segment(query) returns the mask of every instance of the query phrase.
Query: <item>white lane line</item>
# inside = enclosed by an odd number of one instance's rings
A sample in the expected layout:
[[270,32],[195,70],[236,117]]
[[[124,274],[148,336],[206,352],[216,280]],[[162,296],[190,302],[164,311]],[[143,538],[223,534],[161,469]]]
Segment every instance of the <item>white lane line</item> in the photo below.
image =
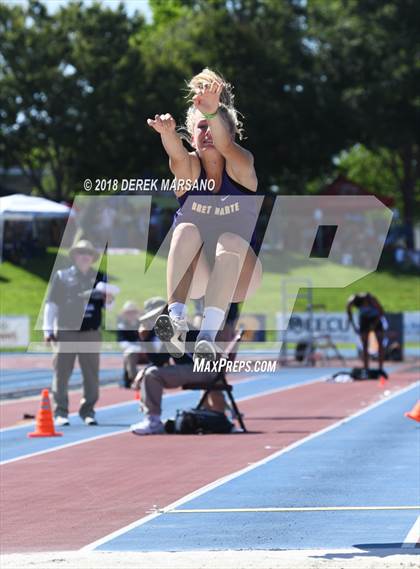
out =
[[321,377],[304,381],[298,384],[289,385],[282,388],[274,388],[254,395],[250,395],[235,399],[238,402],[242,402],[276,393],[280,391],[285,391],[299,387],[325,381],[327,376],[323,376]]
[[[7,427],[0,429],[0,435],[4,433],[15,429],[17,430],[29,427],[35,425],[35,420],[31,420],[24,423],[24,424]],[[108,405],[96,408],[96,412],[103,410],[110,410],[108,409],[123,407],[137,402],[133,399],[132,401],[127,401]],[[69,419],[76,418],[80,416],[77,412],[69,413]],[[40,396],[37,396],[36,399],[40,400]]]
[[[96,408],[97,413],[103,410],[108,410],[112,409],[121,408],[135,404],[139,405],[137,400],[133,400],[112,404],[101,406]],[[0,429],[0,435],[5,432],[10,431],[16,428],[16,430],[26,428],[34,425],[36,421],[29,421],[24,424],[7,427]],[[69,419],[79,417],[78,412],[74,412],[69,414]],[[182,392],[171,394],[171,396],[178,396]],[[40,396],[34,397],[40,401]],[[164,395],[164,398],[168,396]],[[134,397],[134,390],[133,395]]]
[[405,510],[420,510],[420,505],[416,506],[409,506],[330,506],[308,507],[271,507],[249,508],[223,508],[191,509],[179,509],[167,511],[163,510],[157,510],[158,513],[175,514],[217,513],[272,513],[295,512],[314,512],[337,511],[382,511]]
[[[9,464],[37,456],[76,446],[105,438],[130,432],[130,428],[125,428],[113,432],[91,437],[65,444],[56,446],[52,448],[30,453],[13,458],[0,461],[0,466]],[[273,389],[236,399],[237,403],[264,396],[285,391],[310,384],[323,381],[323,378],[319,378],[296,384]],[[110,405],[100,409],[107,409],[126,405],[136,403],[136,401],[131,401],[120,404]],[[164,398],[185,395],[189,392],[183,391],[179,391],[178,393],[164,395]],[[76,413],[72,413],[70,417],[79,415]],[[5,431],[8,429],[3,429],[0,434]],[[23,425],[23,427],[28,427],[28,425]],[[248,382],[252,380],[244,380]],[[22,428],[20,427],[14,427],[12,428]]]
[[[99,412],[105,410],[122,407],[138,403],[135,399],[127,401],[97,407],[95,411]],[[23,424],[6,427],[0,429],[0,434],[15,429],[15,430],[26,428],[35,424],[35,421],[28,421]],[[1,407],[6,404],[36,400],[40,400],[40,395],[24,398],[20,398],[16,400],[0,403],[0,414],[1,412]],[[249,382],[261,381],[262,377],[256,375],[246,380],[238,380],[230,381],[231,385],[251,383]],[[172,393],[166,393],[163,395],[163,399],[181,396],[186,394],[186,391],[180,391]],[[78,412],[70,413],[68,418],[78,417]],[[108,389],[116,386],[105,386],[100,389]],[[72,391],[75,393],[82,393],[81,389]],[[301,383],[298,385],[302,385],[305,383]],[[134,391],[132,391],[133,395]]]
[[415,548],[420,540],[420,517],[419,515],[405,538],[403,543],[401,547],[407,549],[411,548]]
[[11,459],[7,459],[0,462],[1,466],[38,456],[50,453],[56,451],[72,447],[94,441],[118,435],[129,432],[127,428],[119,430],[89,438],[78,441],[74,441],[69,443],[52,448],[27,454],[17,457]]
[[[251,378],[244,380],[229,380],[232,385],[240,384],[243,385],[251,382],[260,381],[270,376],[266,374],[258,375],[260,374],[254,374]],[[134,403],[138,404],[138,401],[134,400],[96,407],[96,411],[108,410],[114,408],[123,407],[127,405],[131,405]],[[15,429],[19,429],[26,428],[35,424],[35,421],[28,421],[23,424],[6,427],[0,429],[0,434]],[[163,395],[163,399],[175,397],[186,394],[186,391],[180,391],[172,393],[166,393]],[[23,401],[40,400],[40,395],[11,401],[10,403],[14,403]],[[70,413],[68,418],[78,417],[78,412]],[[9,402],[0,403],[0,414],[1,412],[1,408],[5,403],[9,404]],[[101,389],[115,387],[116,386],[103,386]],[[79,389],[74,391],[74,393],[83,392]],[[298,385],[303,385],[303,382]],[[320,381],[322,378],[318,378]]]
[[[32,395],[10,399],[6,399],[0,400],[0,412],[3,407],[7,407],[11,405],[15,405],[19,403],[24,403],[29,401],[40,400],[40,394],[36,395]],[[102,391],[118,387],[117,381],[115,384],[108,384],[99,386]],[[72,394],[82,393],[83,389],[79,386],[70,390]]]
[[80,551],[91,551],[129,531],[145,524],[149,521],[157,517],[176,509],[176,508],[221,486],[226,483],[270,462],[275,459],[328,432],[367,413],[385,403],[417,387],[420,383],[417,382],[359,411],[354,414],[302,439],[301,439],[253,464],[223,477],[188,494],[156,512],[148,515],[83,547]]

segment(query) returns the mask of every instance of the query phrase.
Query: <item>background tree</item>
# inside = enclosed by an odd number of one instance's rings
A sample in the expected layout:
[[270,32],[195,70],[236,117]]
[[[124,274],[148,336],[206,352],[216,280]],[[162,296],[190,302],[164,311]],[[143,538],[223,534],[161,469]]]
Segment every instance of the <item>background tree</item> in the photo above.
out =
[[63,187],[66,183],[66,165],[70,162],[75,139],[71,125],[73,119],[68,111],[78,94],[74,81],[66,74],[63,66],[69,51],[69,44],[62,30],[57,27],[53,18],[49,17],[44,6],[34,1],[26,10],[18,6],[0,5],[0,35],[2,39],[0,46],[0,141],[3,166],[19,166],[26,174],[38,192],[45,196],[48,192],[45,183],[45,174],[48,169],[55,181],[55,194],[59,199],[63,197]]
[[418,26],[420,19],[420,4],[414,0],[393,0],[378,2],[367,0],[314,0],[308,3],[308,35],[313,43],[318,67],[346,107],[346,115],[351,121],[353,142],[359,142],[387,162],[402,198],[404,223],[407,229],[407,246],[414,247],[413,223],[420,187],[420,145],[419,141],[420,95],[419,53],[420,49]]
[[344,150],[335,158],[335,162],[338,172],[344,175],[351,180],[378,195],[391,196],[395,199],[397,208],[402,208],[402,196],[398,189],[403,173],[402,163],[397,158],[398,163],[394,165],[395,156],[387,149],[379,148],[377,152],[371,151],[362,144],[358,144],[353,146],[350,150]]
[[417,23],[420,19],[420,4],[414,0],[310,0],[149,0],[154,20],[148,25],[140,15],[129,17],[122,6],[113,11],[100,4],[68,3],[50,15],[40,1],[32,0],[26,5],[15,6],[0,1],[0,159],[1,166],[21,166],[38,193],[60,199],[73,197],[84,178],[123,178],[168,176],[169,171],[159,139],[146,125],[146,119],[156,113],[171,112],[181,125],[187,105],[184,94],[185,81],[206,66],[221,72],[235,86],[237,108],[243,113],[247,137],[244,143],[254,154],[261,189],[276,189],[283,193],[302,193],[337,172],[336,156],[341,170],[372,190],[387,185],[387,194],[395,184],[408,232],[407,244],[413,247],[413,219],[419,187],[419,127],[420,87],[418,56],[420,52]]
[[29,177],[38,193],[59,200],[72,197],[75,191],[80,191],[82,178],[115,177],[124,173],[126,178],[140,171],[142,166],[138,156],[147,154],[147,148],[136,126],[141,101],[145,99],[142,89],[144,84],[139,52],[129,44],[134,31],[140,30],[144,23],[140,17],[129,19],[122,6],[116,11],[105,9],[98,4],[86,7],[81,3],[74,3],[64,6],[51,16],[40,2],[31,1],[27,7],[0,5],[0,33],[2,37],[0,60],[0,141],[3,166],[19,166]]
[[[177,94],[185,85],[186,80],[206,66],[213,68],[223,74],[235,87],[237,107],[243,114],[248,139],[244,143],[255,155],[260,187],[266,190],[272,186],[279,186],[284,193],[303,193],[306,181],[330,164],[331,153],[342,148],[344,121],[339,102],[332,108],[328,106],[332,96],[324,93],[328,87],[322,84],[322,80],[314,76],[314,51],[305,44],[304,9],[300,2],[290,0],[281,2],[275,0],[228,2],[222,0],[196,1],[173,0],[168,4],[159,0],[151,0],[155,24],[140,43],[144,59],[147,63],[148,73],[164,73],[166,80],[166,93],[159,93],[159,102],[169,105],[166,109],[174,114],[179,122],[183,117],[186,105]],[[343,130],[335,128],[333,117],[338,123],[343,122]]]

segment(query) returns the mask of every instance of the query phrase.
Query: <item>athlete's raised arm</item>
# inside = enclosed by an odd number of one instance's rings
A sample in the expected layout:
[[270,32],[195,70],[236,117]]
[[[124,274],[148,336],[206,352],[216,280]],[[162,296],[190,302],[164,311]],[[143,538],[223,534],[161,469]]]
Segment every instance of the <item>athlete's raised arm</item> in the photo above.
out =
[[227,108],[220,104],[220,96],[224,87],[223,83],[216,81],[204,85],[200,88],[196,88],[196,93],[193,97],[193,103],[207,121],[210,129],[214,146],[222,155],[226,162],[226,167],[228,174],[232,176],[239,182],[246,187],[254,191],[257,189],[257,177],[255,172],[253,155],[248,151],[235,142],[234,137],[235,133],[230,130],[229,126],[229,122],[224,119],[224,114],[229,112]]
[[[164,148],[169,158],[169,166],[176,179],[192,180],[192,158],[184,146],[180,136],[176,131],[176,123],[174,118],[168,113],[160,115],[155,115],[155,119],[148,119],[147,124],[161,135],[161,140]],[[183,194],[185,190],[175,192],[178,196]]]

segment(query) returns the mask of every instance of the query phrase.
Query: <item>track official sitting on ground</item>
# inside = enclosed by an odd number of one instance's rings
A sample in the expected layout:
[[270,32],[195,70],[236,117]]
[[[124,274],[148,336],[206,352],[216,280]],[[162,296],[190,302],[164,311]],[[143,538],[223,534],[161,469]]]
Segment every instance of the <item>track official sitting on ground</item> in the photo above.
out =
[[99,254],[89,241],[81,240],[69,250],[69,255],[74,264],[69,268],[60,270],[54,275],[45,306],[43,327],[45,341],[53,346],[54,352],[53,364],[54,370],[52,389],[54,401],[54,409],[56,424],[60,426],[69,425],[68,415],[69,411],[68,384],[77,355],[83,377],[83,396],[80,403],[79,415],[87,425],[97,425],[94,408],[99,396],[99,358],[101,335],[102,310],[105,305],[110,306],[114,297],[110,293],[105,276],[92,268],[93,263],[99,258]]

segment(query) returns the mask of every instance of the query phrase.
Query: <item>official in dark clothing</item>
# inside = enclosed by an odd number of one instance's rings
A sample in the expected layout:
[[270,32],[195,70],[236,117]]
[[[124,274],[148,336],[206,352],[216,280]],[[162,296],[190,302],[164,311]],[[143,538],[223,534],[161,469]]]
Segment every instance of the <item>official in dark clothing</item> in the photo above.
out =
[[[211,383],[216,377],[216,372],[202,372],[194,371],[192,360],[192,355],[183,354],[182,356],[171,359],[164,344],[158,337],[152,327],[159,313],[164,311],[165,304],[148,312],[140,318],[139,336],[141,341],[147,343],[148,356],[152,364],[140,371],[136,377],[134,384],[141,389],[141,409],[145,416],[143,420],[130,426],[132,433],[139,435],[150,435],[164,433],[164,427],[161,419],[162,407],[162,398],[164,389],[168,389],[180,387],[188,383]],[[225,402],[222,394],[214,390],[207,398],[205,406],[210,409],[217,411],[224,412],[225,408]],[[195,344],[200,330],[189,329],[185,338],[188,345]]]
[[69,255],[74,264],[69,268],[60,270],[54,275],[48,295],[44,313],[44,337],[46,342],[52,344],[54,351],[53,365],[54,373],[52,389],[54,401],[54,409],[56,424],[62,426],[69,424],[68,414],[69,410],[68,391],[68,383],[74,367],[77,355],[83,378],[83,396],[80,403],[79,414],[87,425],[97,425],[94,408],[99,396],[99,356],[101,341],[102,308],[113,300],[106,290],[105,276],[91,267],[98,258],[98,253],[89,241],[82,240],[70,249]]
[[[147,341],[148,335],[147,331],[142,327],[142,320],[138,306],[132,301],[127,301],[123,306],[117,322],[117,339],[119,346],[123,349],[124,371],[122,382],[124,387],[129,388],[137,375],[137,366],[140,364],[150,364],[150,359],[144,344]],[[155,310],[158,315],[166,305],[166,301],[160,297],[153,297],[146,300],[144,304],[145,313]],[[142,331],[139,338],[139,325]]]

